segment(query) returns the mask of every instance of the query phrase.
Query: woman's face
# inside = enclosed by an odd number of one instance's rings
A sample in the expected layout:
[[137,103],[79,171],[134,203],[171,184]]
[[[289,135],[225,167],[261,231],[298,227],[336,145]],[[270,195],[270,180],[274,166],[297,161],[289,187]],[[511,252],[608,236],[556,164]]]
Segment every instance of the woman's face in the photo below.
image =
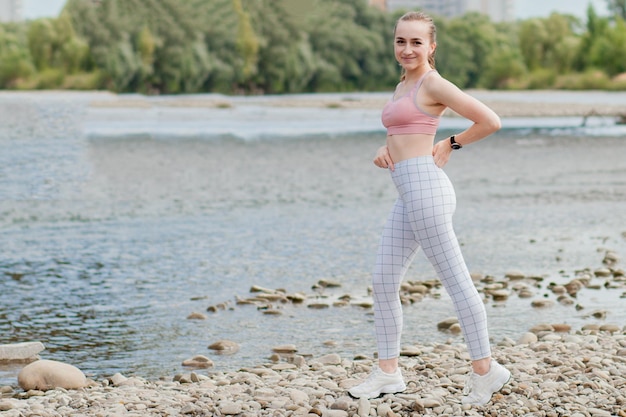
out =
[[433,55],[436,45],[430,42],[430,31],[429,24],[423,21],[399,21],[396,28],[394,42],[394,49],[396,59],[404,69],[408,72],[421,69],[424,65],[430,68],[428,58],[432,53]]

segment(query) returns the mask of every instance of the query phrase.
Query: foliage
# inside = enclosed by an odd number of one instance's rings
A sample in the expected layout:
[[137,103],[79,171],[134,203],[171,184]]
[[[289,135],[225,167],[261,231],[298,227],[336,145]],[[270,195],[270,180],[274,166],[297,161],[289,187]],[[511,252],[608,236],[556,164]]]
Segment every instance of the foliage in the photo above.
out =
[[615,16],[616,17],[621,17],[621,19],[626,20],[626,0],[607,0],[607,4],[609,9]]
[[[392,29],[399,13],[386,13],[362,0],[67,0],[63,11],[57,19],[39,19],[18,24],[0,24],[0,88],[28,88],[107,89],[118,92],[137,92],[147,94],[171,94],[205,92],[272,94],[329,91],[371,91],[392,89],[399,80],[400,70],[393,57]],[[607,0],[612,17],[600,17],[590,5],[585,23],[570,15],[554,13],[547,17],[498,24],[475,12],[451,19],[434,16],[438,31],[436,62],[438,71],[461,88],[623,88],[623,77],[617,77],[626,71],[626,25],[624,21],[626,0]]]

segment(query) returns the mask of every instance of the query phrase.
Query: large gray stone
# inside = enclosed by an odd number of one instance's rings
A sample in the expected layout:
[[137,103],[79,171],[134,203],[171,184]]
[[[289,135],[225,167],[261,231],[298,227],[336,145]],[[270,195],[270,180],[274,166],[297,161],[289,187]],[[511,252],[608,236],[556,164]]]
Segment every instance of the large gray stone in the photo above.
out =
[[45,346],[40,342],[21,342],[23,343],[8,344],[0,345],[0,362],[25,361],[36,359],[37,354],[45,349]]

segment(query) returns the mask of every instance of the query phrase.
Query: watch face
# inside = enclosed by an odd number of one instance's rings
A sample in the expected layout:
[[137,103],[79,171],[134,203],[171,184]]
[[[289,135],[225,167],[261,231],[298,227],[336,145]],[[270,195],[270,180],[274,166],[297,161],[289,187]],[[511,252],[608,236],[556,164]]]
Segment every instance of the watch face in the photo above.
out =
[[461,146],[455,143],[453,145],[452,143],[452,148],[455,149],[460,149],[461,147]]

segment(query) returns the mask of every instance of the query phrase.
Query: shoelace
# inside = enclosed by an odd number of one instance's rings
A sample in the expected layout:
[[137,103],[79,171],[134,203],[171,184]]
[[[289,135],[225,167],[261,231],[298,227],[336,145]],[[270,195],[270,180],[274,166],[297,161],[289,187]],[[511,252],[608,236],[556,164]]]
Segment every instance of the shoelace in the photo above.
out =
[[368,384],[375,380],[377,378],[381,371],[380,368],[376,368],[373,372],[372,371],[366,380],[365,380],[363,385]]
[[466,379],[465,384],[463,391],[463,395],[468,396],[472,391],[474,378],[474,374],[473,373],[469,375],[468,375]]

